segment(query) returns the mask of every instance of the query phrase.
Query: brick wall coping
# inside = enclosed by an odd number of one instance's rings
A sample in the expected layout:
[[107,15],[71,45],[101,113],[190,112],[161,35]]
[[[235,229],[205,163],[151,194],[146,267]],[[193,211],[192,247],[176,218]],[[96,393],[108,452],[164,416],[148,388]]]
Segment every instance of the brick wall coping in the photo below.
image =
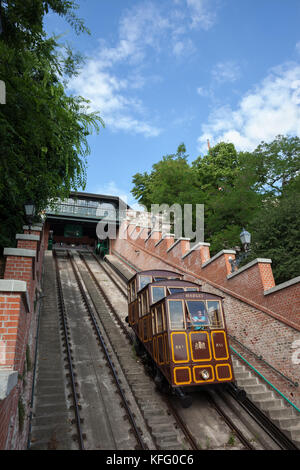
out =
[[1,279],[0,282],[0,292],[27,292],[27,285],[26,281],[10,279]]
[[[131,232],[130,231],[129,237],[131,238],[132,235],[136,229],[137,225],[136,224]],[[129,224],[128,227],[128,229],[130,225],[131,225],[133,224]]]
[[258,263],[266,263],[270,264],[272,263],[272,259],[257,258],[242,267],[233,273],[231,273],[227,275],[227,279],[230,279],[235,276],[238,275],[244,271],[248,269],[254,265]]
[[300,276],[299,276],[280,284],[276,286],[265,291],[264,290],[264,295],[267,295],[285,288],[300,282]]
[[23,240],[36,241],[40,241],[40,235],[26,234],[16,234],[16,239],[19,240]]
[[[223,292],[232,296],[261,311],[283,323],[291,327],[297,331],[300,331],[300,326],[291,321],[290,321],[266,307],[263,306],[233,291],[226,287],[216,283],[209,279],[207,279],[203,273],[197,274],[191,271],[185,267],[180,266],[168,260],[165,260],[165,263],[172,267],[176,269],[183,274],[187,274],[193,277],[202,281],[206,282],[212,286]],[[150,251],[145,248],[139,247],[139,249],[159,260],[162,260],[159,256],[152,251]],[[123,258],[113,249],[114,254],[115,254],[125,261],[128,262],[125,258]],[[135,249],[136,246],[132,241],[128,240],[128,241]],[[234,251],[232,250],[221,250],[224,251]],[[136,268],[138,272],[140,268]]]
[[164,233],[166,234],[163,234],[161,239],[155,244],[155,247],[159,245],[166,237],[174,237],[174,234],[168,233]]
[[169,249],[167,249],[167,253],[173,249],[179,242],[183,240],[188,241],[190,241],[190,238],[187,238],[181,237],[179,238],[173,243]]
[[43,230],[43,227],[39,225],[34,225],[29,227],[28,225],[24,225],[23,228],[23,230],[41,231]]
[[3,254],[6,256],[12,256],[31,257],[36,257],[36,252],[37,251],[28,249],[20,248],[4,248],[4,250]]
[[17,385],[18,381],[18,371],[15,371],[11,369],[0,369],[0,400],[7,398],[13,388]]
[[216,259],[224,254],[236,254],[236,251],[234,250],[222,250],[219,252],[207,261],[204,263],[203,263],[201,267],[203,268],[212,262]]
[[149,234],[147,238],[145,240],[145,244],[147,242],[154,232],[161,232],[161,230],[157,229],[153,229]]
[[21,293],[24,295],[26,302],[26,306],[28,313],[30,310],[30,306],[29,297],[27,289],[27,283],[26,281],[10,279],[0,279],[0,292],[13,293]]
[[145,226],[138,225],[140,228],[140,232],[139,230],[137,238],[139,238],[139,237],[145,228],[149,229],[149,227]]
[[210,246],[210,243],[204,242],[199,242],[197,243],[193,246],[192,247],[189,251],[182,256],[182,260],[183,259],[193,252],[193,251],[197,250],[201,246]]

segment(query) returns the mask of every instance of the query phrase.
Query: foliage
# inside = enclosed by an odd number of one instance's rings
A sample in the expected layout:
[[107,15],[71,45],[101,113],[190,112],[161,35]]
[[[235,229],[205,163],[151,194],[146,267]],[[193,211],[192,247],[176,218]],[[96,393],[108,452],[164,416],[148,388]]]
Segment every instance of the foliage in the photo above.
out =
[[270,257],[273,261],[273,271],[277,283],[299,275],[299,248],[300,204],[299,200],[300,186],[300,141],[299,137],[277,136],[273,142],[269,143],[262,142],[253,152],[237,152],[233,144],[221,142],[211,149],[207,155],[198,158],[189,165],[183,143],[175,154],[166,156],[153,166],[151,173],[136,174],[133,179],[134,186],[132,192],[149,210],[154,203],[171,205],[176,202],[180,204],[205,204],[205,241],[210,242],[212,255],[225,248],[233,248],[240,244],[239,234],[244,226],[252,233],[252,247],[251,256],[245,263],[256,257]]
[[292,137],[278,135],[275,140],[270,143],[262,142],[252,154],[248,153],[244,163],[248,173],[253,173],[255,176],[255,189],[260,192],[266,195],[277,196],[282,194],[284,190],[300,171],[300,139],[296,136]]
[[194,185],[196,181],[195,175],[187,161],[187,155],[185,155],[186,150],[184,144],[180,144],[178,148],[176,154],[172,154],[163,156],[162,160],[152,166],[152,170],[150,174],[144,173],[138,173],[133,176],[133,180],[134,186],[131,193],[136,197],[138,201],[150,210],[152,204],[167,204],[171,205],[175,203],[182,204],[187,203],[191,203],[191,199],[193,199]]
[[[194,204],[193,209],[193,220],[195,223],[195,204],[204,203],[204,199],[201,203],[201,190],[196,186],[197,180],[195,173],[188,163],[185,146],[182,143],[178,148],[176,154],[165,155],[160,162],[153,165],[152,170],[150,174],[144,173],[143,174],[137,173],[133,178],[134,187],[132,192],[141,205],[142,204],[149,210],[151,210],[151,204],[156,204],[160,205],[165,204],[171,206],[178,203],[182,208],[186,204]],[[173,225],[174,219],[174,215],[171,211],[170,216],[171,227]],[[183,227],[176,227],[182,234]]]
[[192,163],[192,167],[195,169],[198,179],[201,184],[202,189],[210,193],[213,189],[217,190],[221,189],[225,186],[229,186],[232,187],[235,175],[239,172],[239,161],[237,152],[233,144],[221,142],[214,147],[210,149],[209,154],[203,157],[204,158],[199,157]]
[[283,195],[275,200],[269,199],[259,210],[249,226],[252,233],[253,240],[251,257],[248,261],[257,257],[272,258],[272,270],[277,283],[284,282],[299,275],[300,271],[300,239],[299,235],[300,229],[300,176],[288,189],[284,191]]
[[32,200],[36,205],[38,211],[44,209],[50,199],[67,196],[70,190],[85,187],[87,158],[89,151],[87,137],[94,130],[99,131],[99,124],[104,124],[97,113],[88,113],[88,103],[84,98],[67,95],[64,88],[63,81],[77,73],[81,57],[67,48],[64,53],[58,52],[58,44],[56,38],[47,38],[43,29],[43,17],[51,9],[69,21],[78,33],[86,30],[81,19],[77,19],[74,13],[76,6],[73,1],[55,0],[20,1],[0,2],[3,32],[0,37],[0,78],[6,82],[6,105],[0,106],[0,136],[1,144],[0,167],[0,208],[1,214],[0,237],[0,248],[12,242],[14,235],[21,227],[24,222],[23,204],[28,200]]

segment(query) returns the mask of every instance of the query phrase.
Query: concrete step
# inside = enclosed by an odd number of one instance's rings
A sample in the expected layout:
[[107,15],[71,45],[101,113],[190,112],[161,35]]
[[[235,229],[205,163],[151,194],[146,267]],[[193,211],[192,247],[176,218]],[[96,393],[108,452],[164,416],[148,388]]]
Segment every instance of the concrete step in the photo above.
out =
[[257,405],[260,409],[265,411],[267,412],[272,409],[281,409],[283,406],[282,400],[280,399],[268,399],[266,400],[261,400],[261,401],[257,403]]
[[273,396],[272,393],[273,392],[247,392],[247,396],[257,405],[258,405],[258,402],[262,401],[271,400]]
[[257,382],[253,385],[246,385],[242,387],[246,392],[247,393],[251,394],[258,393],[262,393],[267,391],[267,389],[264,385]]
[[287,408],[282,405],[281,409],[280,407],[271,409],[268,410],[268,414],[271,419],[290,418],[298,420],[297,419],[297,418],[295,415],[295,414],[292,409],[288,408]]
[[287,427],[289,428],[285,429],[285,434],[291,439],[295,442],[298,442],[300,445],[300,424],[296,424],[298,425]]
[[284,430],[290,429],[293,428],[297,429],[297,426],[299,426],[299,433],[300,431],[300,424],[299,419],[291,417],[282,417],[280,418],[273,418],[272,421],[279,427]]
[[239,372],[234,372],[235,378],[238,383],[239,381],[244,379],[251,378],[251,376],[250,372],[246,371],[237,371]]
[[233,363],[235,376],[238,386],[242,388],[246,391],[248,398],[252,400],[274,423],[277,426],[300,448],[300,414],[292,408],[282,399],[277,397],[275,393],[268,389],[263,380],[259,378],[256,374],[245,367],[240,360],[233,358]]
[[257,378],[255,377],[253,377],[249,376],[251,377],[239,379],[237,382],[238,382],[239,387],[242,387],[250,385],[257,385],[259,383]]

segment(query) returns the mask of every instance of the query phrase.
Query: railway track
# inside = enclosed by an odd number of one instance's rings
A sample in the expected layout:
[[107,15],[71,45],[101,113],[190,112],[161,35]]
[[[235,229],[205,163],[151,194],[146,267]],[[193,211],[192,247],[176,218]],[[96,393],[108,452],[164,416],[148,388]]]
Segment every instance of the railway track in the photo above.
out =
[[133,353],[132,344],[132,337],[116,311],[112,303],[96,277],[87,260],[85,254],[81,253],[81,259],[83,266],[78,269],[96,309],[98,313],[98,319],[106,333],[121,365],[123,371],[145,421],[145,424],[153,437],[157,449],[170,450],[182,450],[185,448],[194,448],[184,440],[185,434],[180,428],[169,411],[160,395],[155,389],[155,385],[151,379],[144,374],[144,368],[141,362],[137,360]]
[[[129,330],[120,317],[113,306],[107,294],[101,286],[101,285],[94,273],[93,269],[89,265],[87,258],[84,253],[80,253],[80,256],[86,268],[98,289],[109,307],[111,312],[129,341],[132,343],[133,339],[132,335]],[[164,400],[168,409],[168,413],[170,413],[175,421],[176,425],[181,431],[190,448],[194,450],[200,450],[198,440],[190,431],[176,408],[167,396],[163,396],[163,400]],[[207,395],[208,401],[224,420],[231,430],[239,439],[244,447],[249,450],[254,450],[253,446],[245,436],[238,428],[224,411],[218,405],[211,395]],[[118,289],[118,290],[127,302],[127,290],[122,285],[124,283],[124,279],[118,283],[115,276],[105,264],[104,262],[99,261],[99,259],[93,255],[88,255],[109,278]]]
[[[84,307],[89,317],[92,326],[91,330],[96,337],[98,343],[101,347],[110,370],[118,395],[121,399],[122,413],[126,412],[126,419],[130,427],[129,434],[133,435],[136,442],[135,448],[144,450],[148,448],[149,438],[144,439],[144,435],[139,425],[135,415],[124,392],[124,387],[115,366],[115,360],[108,349],[104,336],[100,330],[96,317],[96,313],[91,300],[88,295],[82,279],[72,257],[66,251],[65,255],[60,251],[59,259],[64,259],[64,271],[66,271],[66,262],[71,269],[77,285],[69,281],[73,290],[75,289],[80,292]],[[54,252],[57,280],[59,302],[62,318],[67,360],[68,364],[70,385],[72,390],[74,417],[74,425],[76,423],[78,448],[84,451],[85,447],[86,434],[83,431],[84,422],[86,425],[86,429],[89,425],[89,420],[80,415],[84,415],[80,401],[85,399],[78,392],[78,382],[82,379],[78,370],[78,378],[74,370],[78,365],[78,361],[74,360],[74,351],[75,347],[72,343],[77,340],[72,337],[72,332],[75,337],[75,327],[73,333],[71,324],[74,323],[74,319],[68,317],[68,309],[66,306],[66,289],[61,280],[61,267],[58,260],[57,254]],[[113,435],[108,448],[117,448]],[[118,400],[114,400],[110,406],[118,406]],[[103,443],[99,442],[98,448],[102,448]]]
[[84,434],[82,430],[80,414],[80,408],[78,392],[77,392],[73,358],[72,353],[72,347],[71,347],[67,316],[60,273],[56,252],[54,252],[54,257],[56,272],[56,277],[58,296],[58,301],[61,317],[63,327],[64,339],[68,363],[69,373],[69,377],[71,386],[73,402],[76,426],[77,430],[78,445],[80,450],[85,450],[84,441]]
[[[249,415],[273,441],[281,450],[299,450],[291,440],[248,398],[246,396],[243,401],[239,403],[240,407],[249,414]],[[224,420],[246,449],[250,450],[254,450],[254,447],[247,437],[239,429],[219,405],[215,399],[213,394],[207,394],[208,401],[211,405]],[[112,265],[109,262],[109,268],[104,267],[105,263],[100,261],[95,255],[93,255],[97,262],[116,286],[118,287],[119,292],[126,297],[125,280],[124,274],[119,272],[117,267]],[[178,422],[182,421],[176,410],[170,402],[169,403],[170,408]],[[237,397],[233,385],[232,387],[228,387],[227,393],[236,400]],[[116,279],[119,273],[119,286]],[[189,431],[186,436],[189,441]],[[191,443],[192,449],[194,444],[191,439]]]

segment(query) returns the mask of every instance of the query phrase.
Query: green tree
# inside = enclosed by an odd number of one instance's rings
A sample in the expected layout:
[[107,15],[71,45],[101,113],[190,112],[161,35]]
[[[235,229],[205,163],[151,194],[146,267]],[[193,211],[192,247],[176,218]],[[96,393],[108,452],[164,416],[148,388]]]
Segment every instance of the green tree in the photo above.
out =
[[213,193],[217,190],[221,189],[225,186],[232,186],[236,175],[240,168],[239,163],[238,154],[233,144],[221,142],[210,149],[208,154],[203,157],[199,157],[191,164],[196,173],[199,184],[203,190],[204,190],[209,194]]
[[300,187],[300,177],[288,188],[279,199],[270,199],[263,205],[249,225],[252,235],[252,249],[251,256],[247,261],[258,257],[271,258],[274,277],[277,284],[298,276],[300,272],[300,239],[299,235],[300,231],[300,199],[299,195]]
[[253,186],[257,192],[263,193],[265,197],[272,196],[276,197],[281,195],[286,187],[299,175],[300,169],[300,139],[296,136],[286,136],[278,135],[272,142],[268,143],[263,142],[251,153],[244,153],[244,159],[243,166],[249,175],[254,175],[255,183]]
[[71,189],[85,188],[87,157],[89,150],[87,137],[94,130],[99,131],[99,125],[103,123],[98,113],[89,113],[88,108],[88,101],[81,97],[67,95],[63,82],[77,73],[80,62],[80,56],[66,48],[63,54],[59,52],[57,40],[53,38],[47,38],[43,28],[43,17],[50,9],[68,20],[78,33],[86,30],[82,21],[75,16],[76,5],[73,1],[53,0],[17,0],[0,2],[0,12],[2,27],[2,33],[0,37],[0,78],[6,82],[6,104],[0,107],[0,139],[1,143],[0,164],[0,248],[14,240],[14,235],[24,222],[23,204],[29,199],[35,203],[38,211],[44,209],[50,200],[67,196]]
[[182,205],[196,202],[196,198],[200,204],[200,196],[201,192],[196,187],[196,174],[190,166],[187,160],[186,149],[183,143],[178,148],[176,154],[171,154],[163,156],[162,160],[152,166],[152,170],[150,174],[146,173],[138,173],[133,176],[133,182],[134,186],[131,192],[137,198],[138,202],[144,205],[150,210],[152,204],[166,204],[171,205],[176,203]]
[[252,181],[251,174],[245,171],[243,158],[241,158],[241,154],[237,152],[233,144],[221,142],[210,149],[208,154],[203,157],[199,157],[191,164],[197,176],[197,185],[205,194],[205,240],[211,244],[211,253],[214,254],[224,248],[229,248],[239,243],[239,234],[243,226],[247,224],[258,203],[257,199],[257,195],[252,187]]
[[[154,164],[150,173],[137,173],[133,178],[133,182],[134,186],[131,192],[137,199],[142,204],[150,211],[151,209],[151,204],[156,204],[161,205],[165,204],[171,207],[174,203],[181,205],[181,213],[183,216],[183,208],[184,204],[193,204],[193,210],[192,214],[193,220],[193,228],[195,228],[196,204],[202,204],[201,193],[196,184],[196,174],[187,161],[186,149],[184,144],[179,144],[176,154],[170,154],[163,156],[162,160]],[[170,219],[171,227],[174,223],[174,213],[170,212]],[[180,232],[184,235],[183,219],[182,220]]]
[[205,240],[211,243],[211,255],[225,248],[231,248],[240,244],[239,236],[243,226],[252,233],[252,249],[250,257],[245,260],[244,264],[257,257],[270,257],[273,261],[273,270],[276,282],[282,282],[299,275],[300,189],[300,139],[295,136],[277,136],[271,143],[262,142],[253,152],[237,152],[234,145],[221,142],[211,149],[207,155],[198,158],[189,166],[184,147],[175,154],[166,156],[153,166],[152,173],[135,174],[133,194],[149,208],[154,203],[173,205],[176,201],[182,205],[201,203],[205,204]]

